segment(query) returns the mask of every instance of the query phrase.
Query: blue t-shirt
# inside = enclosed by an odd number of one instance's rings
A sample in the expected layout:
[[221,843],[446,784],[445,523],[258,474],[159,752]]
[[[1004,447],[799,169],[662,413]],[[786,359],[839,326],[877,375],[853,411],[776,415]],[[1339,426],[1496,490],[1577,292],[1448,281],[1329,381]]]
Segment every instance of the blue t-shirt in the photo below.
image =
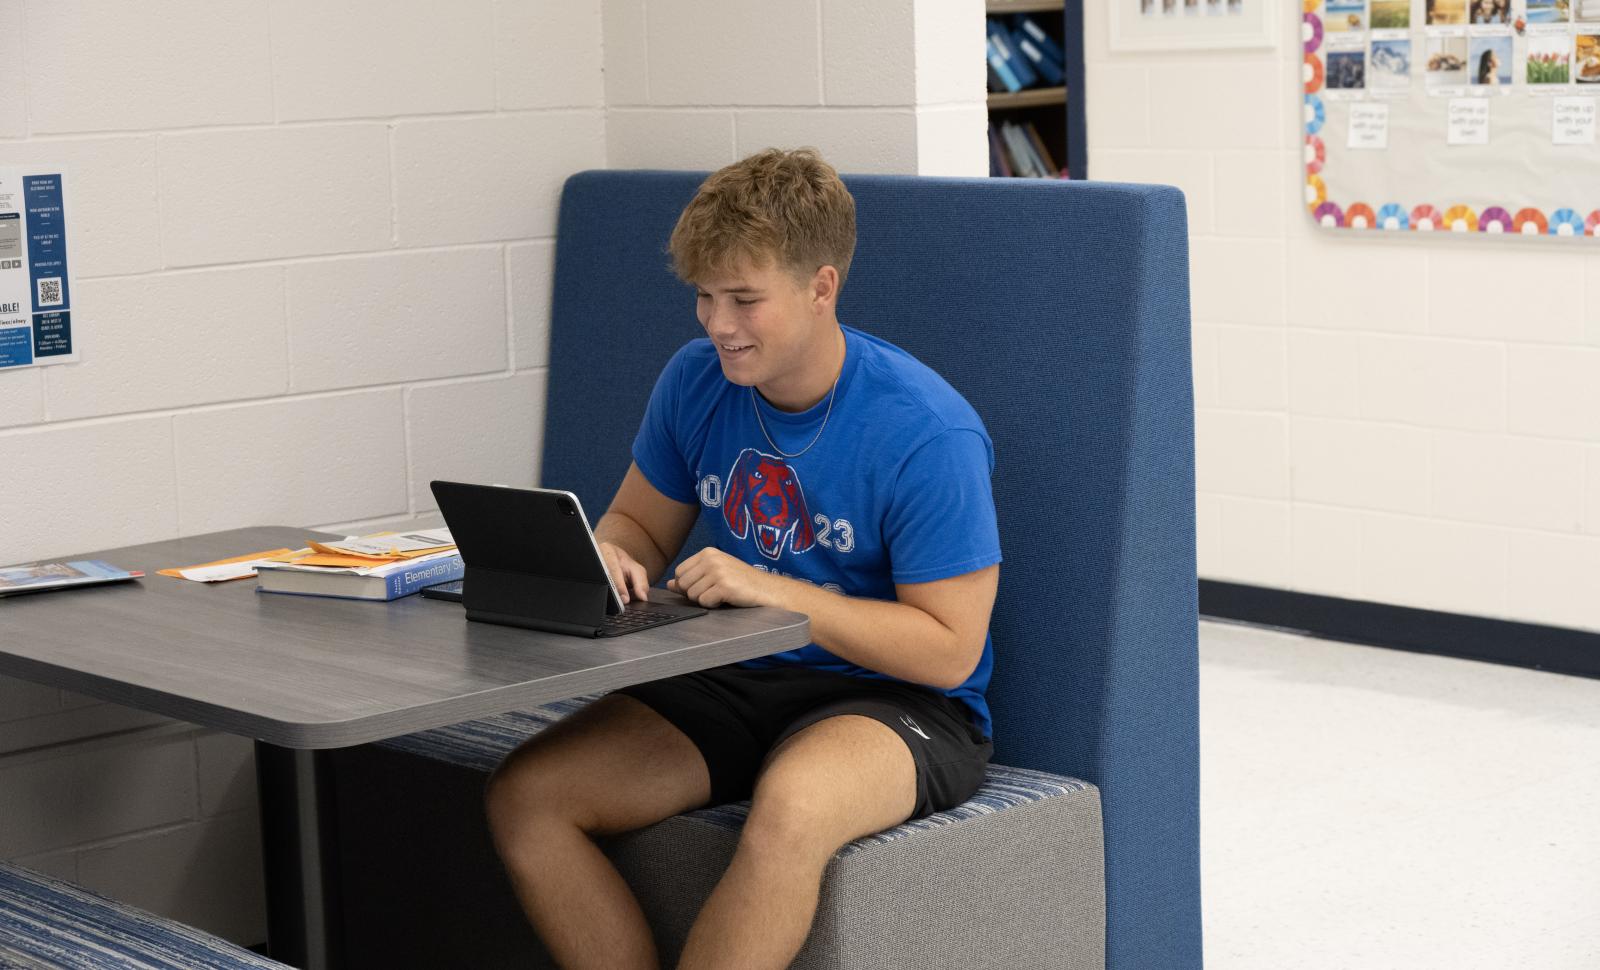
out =
[[[854,597],[896,600],[894,584],[930,582],[979,570],[1002,561],[990,477],[993,467],[993,446],[977,413],[945,380],[903,350],[859,330],[844,326],[846,357],[827,422],[814,447],[789,460],[774,452],[800,453],[814,439],[828,409],[827,398],[801,414],[779,411],[750,389],[726,380],[710,339],[694,339],[676,353],[658,378],[632,449],[634,463],[657,490],[674,501],[698,504],[717,548],[756,567]],[[797,665],[886,680],[898,679],[855,665],[815,644],[742,663],[746,668]],[[986,738],[993,732],[984,695],[992,668],[992,643],[987,634],[980,662],[962,686],[942,692],[965,702]]]

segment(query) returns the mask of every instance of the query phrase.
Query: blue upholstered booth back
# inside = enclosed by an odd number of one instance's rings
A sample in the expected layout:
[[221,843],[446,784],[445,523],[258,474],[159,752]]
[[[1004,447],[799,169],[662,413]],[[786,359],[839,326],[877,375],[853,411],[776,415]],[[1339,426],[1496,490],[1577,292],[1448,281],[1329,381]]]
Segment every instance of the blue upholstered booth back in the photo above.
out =
[[[845,178],[858,206],[858,248],[838,310],[840,320],[899,344],[944,376],[981,414],[995,443],[994,485],[1004,560],[992,628],[996,660],[989,698],[995,722],[995,762],[1080,777],[1101,788],[1105,825],[1109,967],[1172,970],[1201,966],[1198,845],[1197,632],[1193,434],[1186,223],[1183,196],[1168,187],[1024,180],[865,176]],[[691,290],[671,275],[665,240],[704,173],[607,171],[576,174],[565,186],[559,221],[542,483],[575,491],[597,519],[629,465],[629,448],[656,375],[677,346],[699,335]]]

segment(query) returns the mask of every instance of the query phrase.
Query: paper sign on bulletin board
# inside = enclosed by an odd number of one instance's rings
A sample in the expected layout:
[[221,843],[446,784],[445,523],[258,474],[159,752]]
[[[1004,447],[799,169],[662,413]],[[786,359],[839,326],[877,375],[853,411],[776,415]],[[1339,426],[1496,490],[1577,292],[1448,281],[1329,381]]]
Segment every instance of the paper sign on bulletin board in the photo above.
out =
[[1549,237],[1600,236],[1600,146],[1596,142],[1596,101],[1600,96],[1600,0],[1302,0],[1305,201],[1315,222],[1330,229],[1508,234]]
[[67,250],[67,212],[64,195],[64,177],[59,168],[37,169],[0,168],[0,369],[72,362],[78,360],[72,324],[71,273]]

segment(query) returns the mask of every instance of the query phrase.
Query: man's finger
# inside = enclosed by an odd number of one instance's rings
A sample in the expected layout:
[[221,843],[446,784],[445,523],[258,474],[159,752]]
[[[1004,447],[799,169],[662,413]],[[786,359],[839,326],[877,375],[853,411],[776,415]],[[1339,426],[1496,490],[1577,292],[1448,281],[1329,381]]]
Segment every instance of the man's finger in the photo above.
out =
[[693,578],[689,561],[686,561],[678,566],[673,578],[675,585],[675,589],[680,593],[684,592],[691,583]]
[[622,565],[619,556],[613,555],[607,564],[608,572],[612,579],[613,584],[617,589],[623,605],[630,601],[629,577],[627,572]]
[[697,579],[685,589],[685,595],[692,601],[700,605],[706,605],[699,602],[701,595],[707,593],[711,587],[709,580],[701,579]]

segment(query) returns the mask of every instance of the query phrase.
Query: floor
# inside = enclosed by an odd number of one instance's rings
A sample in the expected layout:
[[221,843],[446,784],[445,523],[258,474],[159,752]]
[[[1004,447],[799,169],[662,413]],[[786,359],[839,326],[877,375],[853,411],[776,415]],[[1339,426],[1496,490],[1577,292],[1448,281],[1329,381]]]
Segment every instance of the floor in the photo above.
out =
[[1207,970],[1352,970],[1356,968],[1600,970],[1600,680],[1325,641],[1273,630],[1208,621],[1201,625],[1202,839],[1205,948]]

